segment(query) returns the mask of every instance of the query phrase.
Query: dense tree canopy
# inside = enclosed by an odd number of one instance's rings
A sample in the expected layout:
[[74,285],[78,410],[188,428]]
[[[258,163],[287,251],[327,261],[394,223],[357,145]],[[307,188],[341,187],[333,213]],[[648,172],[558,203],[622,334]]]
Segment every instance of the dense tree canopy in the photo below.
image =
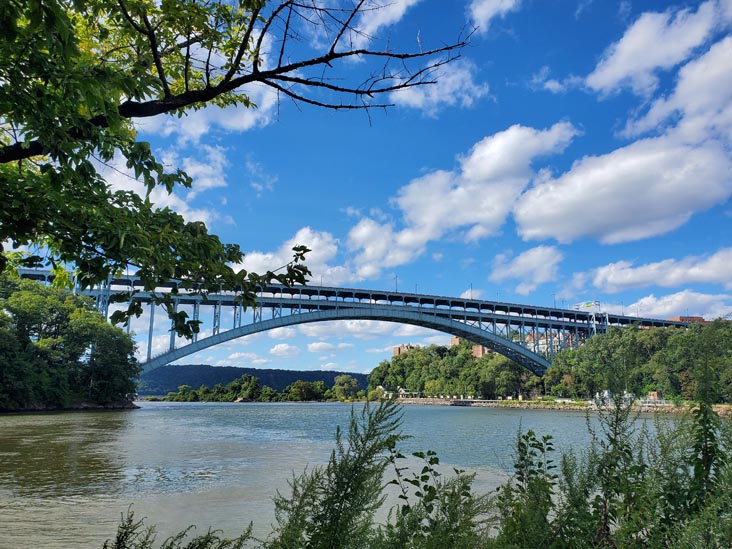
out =
[[[562,351],[554,359],[544,378],[547,392],[560,396],[591,398],[598,392],[613,386],[639,396],[645,395],[650,391],[660,391],[664,397],[691,400],[703,398],[712,402],[732,402],[732,322],[718,320],[706,325],[693,325],[687,329],[661,328],[642,330],[632,327],[611,330],[606,334],[594,337],[578,349]],[[711,387],[713,394],[699,395],[701,386]],[[712,382],[701,384],[706,376],[711,376]]]
[[[399,89],[431,83],[432,69],[455,58],[464,41],[432,49],[403,52],[369,47],[368,37],[357,27],[363,12],[380,8],[374,1],[327,5],[315,0],[162,0],[8,0],[0,3],[0,197],[0,246],[40,244],[47,262],[73,264],[83,284],[93,284],[128,266],[136,266],[148,291],[171,278],[181,280],[181,288],[203,291],[239,288],[243,304],[251,303],[256,283],[274,278],[282,282],[303,282],[309,271],[301,264],[306,248],[295,247],[292,263],[260,276],[231,268],[244,258],[239,245],[222,243],[202,222],[188,222],[170,208],[156,209],[148,194],[159,185],[170,191],[177,185],[190,186],[192,181],[183,171],[167,171],[147,143],[137,140],[133,120],[168,113],[179,116],[208,104],[256,109],[249,96],[252,85],[266,85],[292,101],[333,109],[364,109],[389,106],[380,97]],[[100,172],[100,166],[121,157],[137,179],[147,186],[147,195],[111,188]],[[168,308],[179,334],[190,335],[198,325]],[[139,310],[135,304],[121,319]],[[355,65],[348,60],[357,58],[367,63]],[[0,256],[0,272],[6,261]]]
[[169,392],[163,400],[182,402],[243,402],[256,401],[261,402],[288,401],[301,402],[331,400],[348,400],[352,398],[362,398],[366,395],[364,390],[359,391],[359,382],[350,375],[342,375],[336,376],[334,386],[329,388],[323,380],[309,381],[298,379],[289,384],[280,392],[266,385],[262,385],[259,378],[250,374],[245,374],[225,385],[217,383],[212,389],[203,384],[196,391],[188,384],[180,385],[177,391]]
[[83,404],[102,405],[120,405],[129,403],[134,397],[139,366],[134,356],[134,342],[124,331],[111,325],[94,308],[91,300],[70,294],[68,290],[46,287],[34,282],[19,279],[9,274],[1,274],[0,279],[0,410],[60,408]]
[[516,363],[501,355],[492,352],[476,359],[472,354],[472,344],[464,339],[460,344],[449,348],[435,345],[423,348],[416,348],[394,357],[389,361],[382,361],[372,372],[369,378],[369,385],[372,389],[379,386],[392,390],[401,387],[408,391],[429,395],[459,395],[490,399],[534,392],[540,384],[540,379],[529,371]]
[[[714,402],[732,402],[732,322],[717,320],[707,325],[693,325],[687,329],[671,328],[640,329],[635,326],[615,328],[589,339],[578,349],[569,349],[559,352],[542,378],[537,377],[521,366],[500,355],[492,353],[479,358],[472,357],[470,343],[466,341],[455,347],[432,346],[413,349],[380,364],[370,373],[369,384],[371,389],[380,385],[392,390],[401,387],[408,391],[431,395],[450,394],[490,399],[521,394],[590,399],[607,390],[631,393],[641,398],[651,391],[659,391],[664,397],[691,400],[705,399]],[[707,387],[711,394],[699,395],[701,387]]]

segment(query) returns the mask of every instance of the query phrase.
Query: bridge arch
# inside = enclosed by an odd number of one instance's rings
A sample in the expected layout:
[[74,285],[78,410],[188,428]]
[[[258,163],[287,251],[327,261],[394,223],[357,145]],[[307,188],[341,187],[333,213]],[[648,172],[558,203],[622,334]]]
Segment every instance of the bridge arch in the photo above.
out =
[[159,355],[142,364],[144,371],[149,371],[216,345],[242,337],[277,328],[301,324],[337,320],[377,320],[408,324],[429,328],[463,338],[484,346],[507,357],[541,377],[551,363],[547,359],[514,342],[474,326],[448,318],[401,308],[375,307],[368,309],[354,309],[348,308],[311,311],[268,319],[245,325],[210,336]]

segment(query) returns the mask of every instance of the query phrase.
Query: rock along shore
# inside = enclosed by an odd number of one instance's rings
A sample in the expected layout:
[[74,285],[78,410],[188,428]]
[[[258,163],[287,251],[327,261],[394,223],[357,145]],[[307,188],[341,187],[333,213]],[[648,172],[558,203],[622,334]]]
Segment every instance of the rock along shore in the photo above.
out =
[[48,407],[40,405],[10,410],[0,409],[0,414],[14,414],[37,413],[62,412],[95,411],[109,411],[132,410],[141,408],[133,402],[129,402],[110,404],[105,405],[94,403],[81,402],[67,407]]
[[[597,407],[587,402],[561,402],[539,401],[497,400],[442,399],[438,398],[397,398],[398,403],[408,405],[414,404],[423,405],[482,407],[524,409],[573,411],[584,411],[597,409]],[[681,406],[659,405],[634,405],[632,409],[644,413],[671,413],[678,414],[687,412],[692,408],[688,405]],[[732,405],[714,405],[713,409],[722,417],[732,417]]]

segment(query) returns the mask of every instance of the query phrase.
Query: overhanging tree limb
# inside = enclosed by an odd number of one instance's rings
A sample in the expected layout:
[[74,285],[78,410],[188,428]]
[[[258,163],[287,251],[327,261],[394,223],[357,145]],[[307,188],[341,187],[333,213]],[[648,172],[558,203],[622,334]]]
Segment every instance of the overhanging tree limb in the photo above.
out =
[[[167,171],[148,145],[136,139],[134,120],[170,113],[180,115],[206,106],[255,108],[248,94],[252,85],[265,85],[301,103],[334,110],[391,107],[390,93],[433,83],[434,70],[458,58],[466,39],[428,50],[400,51],[374,45],[364,31],[362,16],[379,7],[370,1],[359,0],[344,7],[336,0],[329,7],[318,0],[163,0],[46,0],[39,2],[8,0],[0,5],[0,197],[0,250],[10,238],[16,245],[35,244],[47,250],[49,262],[70,263],[90,283],[107,279],[130,264],[137,264],[146,288],[154,288],[169,278],[185,281],[200,292],[237,287],[246,303],[253,298],[257,285],[268,278],[287,283],[305,283],[309,272],[302,263],[304,252],[296,250],[285,273],[252,274],[235,268],[244,258],[238,245],[224,244],[201,223],[185,221],[178,213],[152,205],[148,194],[158,185],[170,192],[178,185],[189,187],[192,181],[183,171]],[[147,190],[146,196],[112,189],[99,167],[121,159]],[[5,262],[0,254],[0,272]]]

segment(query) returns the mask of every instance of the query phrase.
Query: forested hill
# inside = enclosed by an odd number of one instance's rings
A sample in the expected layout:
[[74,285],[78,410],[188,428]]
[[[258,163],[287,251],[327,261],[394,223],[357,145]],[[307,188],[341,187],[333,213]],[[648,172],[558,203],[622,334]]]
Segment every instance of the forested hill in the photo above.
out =
[[[216,367],[205,365],[172,365],[161,367],[141,375],[138,394],[142,396],[153,395],[165,395],[169,392],[176,392],[181,385],[189,385],[195,390],[203,384],[211,388],[218,384],[225,385],[245,374],[251,375],[259,378],[262,384],[281,392],[289,385],[298,380],[311,382],[322,381],[329,387],[333,386],[335,378],[346,372],[324,371],[302,371],[232,367]],[[359,382],[359,390],[367,387],[368,383],[367,374],[347,373]]]

